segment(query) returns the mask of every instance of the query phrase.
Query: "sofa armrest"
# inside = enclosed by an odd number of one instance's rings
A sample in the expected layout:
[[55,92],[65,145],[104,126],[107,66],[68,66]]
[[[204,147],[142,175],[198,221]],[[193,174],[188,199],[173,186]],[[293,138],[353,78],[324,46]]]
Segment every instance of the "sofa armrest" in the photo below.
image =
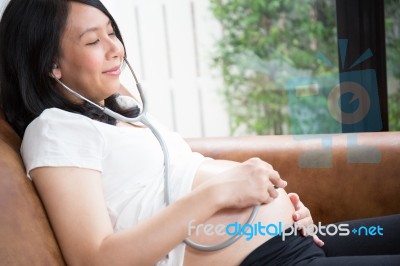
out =
[[253,157],[258,157],[272,164],[284,180],[288,181],[287,192],[297,192],[304,203],[311,211],[315,222],[329,223],[353,219],[400,213],[399,195],[400,189],[400,132],[378,132],[374,133],[307,135],[295,135],[234,137],[204,138],[186,139],[193,150],[216,159],[227,159],[241,162]]

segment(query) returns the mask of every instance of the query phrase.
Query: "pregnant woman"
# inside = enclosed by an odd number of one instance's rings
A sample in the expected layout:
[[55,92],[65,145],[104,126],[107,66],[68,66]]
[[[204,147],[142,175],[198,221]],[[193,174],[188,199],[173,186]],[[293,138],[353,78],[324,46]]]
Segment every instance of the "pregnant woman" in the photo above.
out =
[[[118,93],[123,89],[119,79],[126,52],[120,32],[112,17],[99,0],[11,0],[5,9],[0,25],[0,106],[8,121],[23,139],[21,150],[28,178],[32,180],[42,200],[64,257],[68,265],[296,265],[328,265],[348,262],[357,265],[371,265],[375,262],[395,263],[399,261],[399,249],[394,243],[399,243],[398,216],[379,218],[386,231],[391,232],[380,249],[371,246],[365,247],[362,256],[344,256],[327,257],[326,251],[320,247],[324,243],[317,237],[289,236],[283,241],[278,237],[258,234],[248,240],[244,237],[227,248],[212,252],[202,252],[186,246],[182,241],[189,237],[196,242],[214,244],[226,239],[226,235],[215,234],[210,236],[206,231],[197,229],[206,224],[213,226],[245,223],[254,205],[262,205],[253,223],[291,225],[296,221],[308,225],[312,223],[310,213],[295,194],[288,195],[284,190],[286,184],[269,163],[254,158],[242,163],[209,159],[191,151],[182,138],[164,128],[152,119],[166,141],[171,159],[170,193],[171,205],[164,204],[163,155],[157,141],[147,126],[120,122],[67,91],[58,80],[93,102],[127,116],[136,116],[137,107],[123,108],[119,103]],[[340,246],[339,242],[331,241],[330,249]],[[376,256],[363,256],[373,251]]]

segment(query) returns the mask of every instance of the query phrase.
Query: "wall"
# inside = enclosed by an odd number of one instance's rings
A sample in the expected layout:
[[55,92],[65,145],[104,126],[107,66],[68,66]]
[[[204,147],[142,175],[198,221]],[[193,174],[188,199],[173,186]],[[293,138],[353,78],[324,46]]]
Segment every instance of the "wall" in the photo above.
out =
[[219,92],[222,86],[222,82],[217,72],[211,68],[211,55],[213,44],[220,34],[221,29],[209,11],[207,0],[121,0],[117,1],[103,0],[103,2],[114,16],[121,29],[126,44],[128,56],[138,75],[141,80],[148,99],[150,112],[168,127],[178,132],[185,137],[210,136],[221,136],[229,134],[229,121],[225,111],[222,97]]
[[[115,18],[123,34],[127,50],[129,60],[135,69],[147,96],[149,112],[169,128],[178,132],[184,137],[221,136],[229,135],[229,120],[224,108],[223,98],[220,94],[222,83],[219,73],[211,68],[211,55],[213,44],[220,34],[221,30],[219,26],[208,9],[208,0],[117,0],[102,0]],[[129,75],[125,74],[122,78],[125,84],[133,84]],[[0,0],[0,15],[4,7],[8,0]]]

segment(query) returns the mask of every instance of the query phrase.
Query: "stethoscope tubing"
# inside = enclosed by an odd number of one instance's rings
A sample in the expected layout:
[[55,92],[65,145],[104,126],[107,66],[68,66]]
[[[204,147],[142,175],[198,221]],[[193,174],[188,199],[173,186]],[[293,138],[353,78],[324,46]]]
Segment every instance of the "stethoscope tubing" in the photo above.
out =
[[[130,123],[135,123],[139,122],[148,127],[159,143],[163,153],[164,161],[164,199],[166,206],[170,205],[170,191],[169,187],[170,167],[168,148],[161,134],[155,126],[151,123],[147,117],[147,103],[141,85],[138,80],[132,67],[125,57],[123,62],[128,66],[135,80],[136,84],[142,103],[142,109],[139,115],[133,118],[126,117],[106,107],[101,106],[88,99],[70,88],[53,75],[53,77],[61,86],[74,95],[101,110],[108,115],[119,121]],[[215,245],[205,245],[197,243],[187,238],[183,240],[184,243],[197,250],[209,252],[223,249],[231,245],[241,238],[243,234],[235,234],[235,235],[220,243]],[[258,212],[260,205],[255,205],[246,223],[248,224],[252,224]]]

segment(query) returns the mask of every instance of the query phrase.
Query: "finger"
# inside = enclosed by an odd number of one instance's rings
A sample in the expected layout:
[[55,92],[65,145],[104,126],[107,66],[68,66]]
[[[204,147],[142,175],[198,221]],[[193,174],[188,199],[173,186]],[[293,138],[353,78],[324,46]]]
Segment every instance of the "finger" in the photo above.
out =
[[[301,215],[302,214],[297,211],[299,211],[304,207],[305,207],[304,205],[300,200],[299,196],[295,193],[289,193],[288,195],[294,207],[296,212],[295,212],[293,217],[295,217],[295,214],[297,214]],[[297,218],[293,218],[295,219],[299,219],[300,217],[300,216]]]
[[268,204],[272,202],[273,200],[274,202],[274,198],[269,195],[269,193],[265,193],[264,191],[264,195],[263,198],[262,198],[260,203],[263,204]]
[[314,235],[313,238],[314,243],[318,246],[320,247],[324,246],[325,243],[320,239],[319,238],[317,235]]
[[283,188],[287,186],[287,181],[282,180],[278,172],[274,170],[269,170],[269,178],[272,184],[273,183],[276,187],[281,188]]
[[288,193],[288,195],[292,203],[295,208],[295,211],[292,216],[294,221],[298,221],[302,216],[300,212],[298,211],[300,210],[299,205],[300,201],[299,197],[297,193]]
[[281,178],[278,172],[273,169],[272,165],[258,158],[252,158],[248,160],[245,163],[255,166],[268,177],[273,184],[277,187],[283,188],[287,186],[287,182],[281,179]]
[[296,221],[296,223],[301,225],[305,228],[306,228],[311,225],[313,224],[313,219],[310,217],[306,217],[308,218],[304,218]]
[[279,194],[278,191],[273,187],[275,186],[269,185],[267,190],[269,195],[271,196],[269,197],[276,198],[277,198]]
[[274,169],[272,165],[267,162],[266,162],[262,160],[261,161],[262,165],[263,164],[269,169],[273,170]]
[[298,203],[295,207],[295,211],[292,216],[295,221],[296,221],[300,220],[309,216],[311,217],[311,214],[308,208],[305,207],[302,203]]
[[268,204],[274,201],[274,198],[273,198],[269,196],[267,196],[267,199],[263,202],[266,204]]
[[288,193],[288,195],[293,205],[293,206],[297,206],[298,202],[300,202],[300,199],[297,193],[290,192],[292,193]]
[[246,161],[245,162],[255,165],[261,164],[269,169],[273,169],[272,165],[264,161],[257,157],[252,157],[254,158],[251,158]]
[[303,205],[301,203],[299,208],[295,208],[296,210],[293,214],[293,219],[296,221],[306,218],[311,218],[311,214],[308,208]]

